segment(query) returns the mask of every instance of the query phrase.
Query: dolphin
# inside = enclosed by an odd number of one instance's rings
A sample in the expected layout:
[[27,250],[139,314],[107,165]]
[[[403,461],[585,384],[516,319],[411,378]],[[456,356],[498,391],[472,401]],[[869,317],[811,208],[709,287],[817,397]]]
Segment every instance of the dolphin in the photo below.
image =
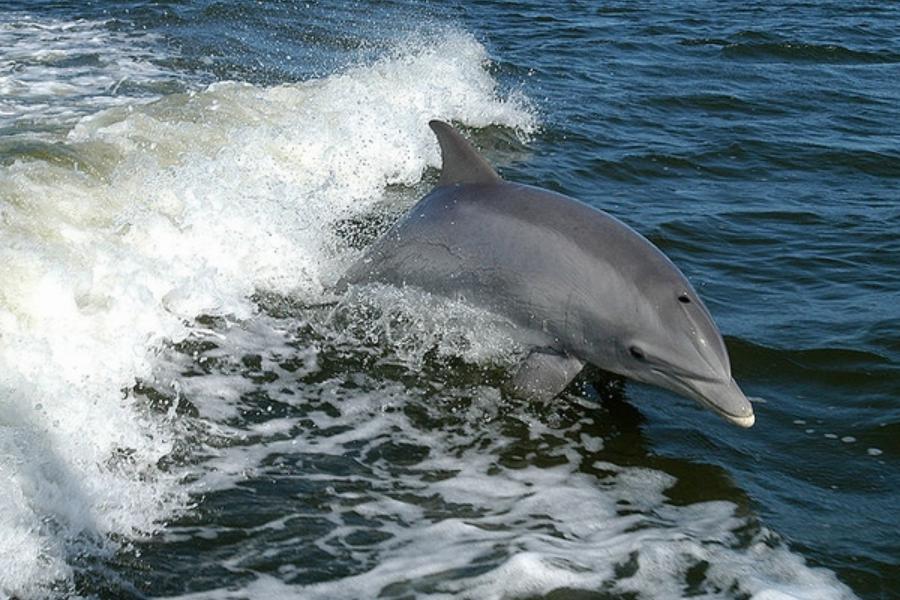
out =
[[375,282],[416,288],[479,306],[511,320],[522,333],[522,341],[529,351],[510,377],[509,390],[517,396],[545,401],[557,396],[587,364],[691,398],[738,426],[749,427],[756,422],[752,406],[732,377],[729,357],[720,333],[705,305],[682,272],[650,241],[611,215],[567,196],[536,187],[504,181],[459,132],[444,122],[432,121],[428,124],[437,137],[443,155],[440,182],[364,253],[343,277],[337,288]]

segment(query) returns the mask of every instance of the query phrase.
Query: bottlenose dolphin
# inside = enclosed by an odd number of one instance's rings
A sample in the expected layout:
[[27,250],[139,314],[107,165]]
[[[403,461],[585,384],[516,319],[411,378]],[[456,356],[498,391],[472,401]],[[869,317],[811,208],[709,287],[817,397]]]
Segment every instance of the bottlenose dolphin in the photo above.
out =
[[662,387],[696,400],[736,425],[751,427],[755,419],[751,405],[734,380],[724,342],[706,307],[681,271],[652,243],[616,218],[567,196],[531,186],[504,181],[456,130],[441,121],[429,122],[440,144],[443,165],[438,186],[421,200],[351,267],[338,286],[371,282],[413,286],[432,293],[463,300],[506,317],[517,325],[530,351],[509,381],[513,394],[539,400],[550,400],[562,391],[586,363],[637,381]]

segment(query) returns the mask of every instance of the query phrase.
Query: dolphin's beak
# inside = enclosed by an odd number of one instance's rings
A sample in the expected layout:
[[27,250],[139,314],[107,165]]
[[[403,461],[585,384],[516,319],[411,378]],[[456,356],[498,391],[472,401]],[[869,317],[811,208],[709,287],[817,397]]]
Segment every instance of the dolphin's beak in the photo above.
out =
[[727,420],[742,427],[749,428],[756,422],[751,404],[732,377],[731,377],[728,381],[692,380],[685,382],[689,388],[693,397],[702,404],[708,407]]

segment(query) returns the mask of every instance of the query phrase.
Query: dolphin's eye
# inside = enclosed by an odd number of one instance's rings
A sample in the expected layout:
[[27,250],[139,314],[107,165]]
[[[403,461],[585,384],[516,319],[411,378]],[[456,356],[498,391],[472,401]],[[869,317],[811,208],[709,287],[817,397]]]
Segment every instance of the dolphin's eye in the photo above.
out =
[[690,303],[691,301],[690,297],[686,294],[682,294],[678,296],[679,303],[680,302],[684,304]]
[[635,346],[631,346],[629,349],[631,356],[638,360],[643,361],[645,358],[644,352],[639,348]]

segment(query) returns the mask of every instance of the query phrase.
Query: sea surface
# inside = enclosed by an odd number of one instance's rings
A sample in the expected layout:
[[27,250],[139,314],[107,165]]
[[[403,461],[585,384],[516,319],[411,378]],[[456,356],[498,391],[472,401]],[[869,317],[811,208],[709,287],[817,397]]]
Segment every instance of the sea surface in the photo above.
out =
[[[227,1],[0,2],[0,598],[301,598],[900,599],[900,3],[886,1],[604,2]],[[736,378],[756,401],[757,426],[744,431],[674,394],[589,371],[549,406],[502,395],[499,384],[523,351],[502,317],[409,289],[367,285],[336,298],[332,287],[363,249],[436,183],[440,156],[428,120],[453,121],[508,179],[564,192],[617,216],[656,243],[689,276],[725,334]]]

